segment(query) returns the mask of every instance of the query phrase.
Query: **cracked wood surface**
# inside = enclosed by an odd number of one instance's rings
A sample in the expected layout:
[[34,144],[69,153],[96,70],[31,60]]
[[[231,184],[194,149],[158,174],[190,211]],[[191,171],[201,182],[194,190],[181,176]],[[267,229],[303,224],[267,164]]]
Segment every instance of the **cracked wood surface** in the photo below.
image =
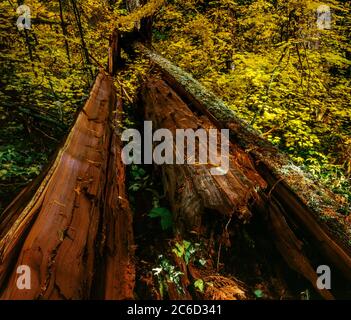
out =
[[[112,79],[100,71],[88,100],[79,115],[64,144],[49,171],[31,200],[21,212],[13,215],[18,217],[10,228],[5,228],[0,243],[0,275],[1,299],[86,299],[90,297],[96,266],[96,257],[100,254],[104,255],[106,249],[102,240],[106,237],[100,229],[106,230],[104,223],[115,220],[109,229],[110,235],[108,239],[123,238],[125,234],[129,241],[132,233],[130,211],[124,210],[119,218],[119,207],[108,200],[121,190],[115,189],[106,192],[107,185],[118,178],[117,186],[124,182],[124,169],[122,165],[112,170],[110,163],[116,159],[109,156],[109,149],[115,147],[120,142],[110,128],[109,122],[111,113],[116,105],[116,96]],[[127,268],[129,286],[133,288],[133,267],[130,262],[127,267],[120,264],[120,260],[131,261],[128,255],[124,256],[129,249],[130,243],[123,242],[118,248],[109,248],[106,269],[114,273],[110,276],[115,280],[111,283],[116,283],[118,277],[123,277]],[[18,265],[28,265],[31,269],[31,290],[19,290],[16,285],[17,276],[16,271]],[[106,286],[106,296],[110,298],[131,298],[131,289],[125,296]],[[127,245],[127,249],[123,251],[123,245]],[[22,206],[15,204],[14,209]],[[122,170],[121,176],[118,170]]]
[[[273,194],[279,202],[282,215],[288,215],[290,219],[299,225],[300,229],[311,236],[313,244],[319,252],[341,271],[346,279],[351,279],[351,249],[350,245],[351,225],[337,211],[338,205],[335,200],[335,195],[317,182],[310,181],[290,164],[288,157],[264,139],[254,130],[235,115],[222,101],[207,90],[187,73],[158,54],[147,49],[138,43],[136,47],[147,56],[158,68],[163,78],[182,99],[201,113],[205,115],[219,128],[228,128],[230,132],[230,140],[234,143],[238,144],[253,161],[256,169],[267,184],[267,195]],[[321,204],[320,208],[312,208],[309,202],[312,198],[318,199]],[[283,175],[284,170],[289,172]]]
[[[210,214],[218,213],[217,217],[226,216],[228,220],[234,217],[247,222],[251,219],[251,211],[258,209],[266,218],[266,222],[275,239],[275,245],[289,267],[304,276],[314,287],[324,299],[334,299],[333,295],[327,290],[320,290],[316,287],[317,275],[310,260],[306,255],[302,243],[286,221],[284,208],[290,208],[288,203],[282,208],[277,200],[271,196],[272,189],[267,188],[272,181],[264,179],[256,169],[252,157],[233,141],[230,145],[230,169],[227,174],[220,176],[213,176],[210,172],[210,164],[188,165],[162,165],[162,169],[165,190],[172,207],[175,227],[183,236],[188,232],[202,233],[205,228],[203,218],[206,212],[210,210]],[[156,128],[166,128],[175,133],[175,129],[182,129],[191,128],[195,130],[202,128],[208,130],[215,127],[206,116],[194,114],[178,95],[161,79],[150,77],[146,82],[142,91],[142,99],[145,109],[145,118],[153,121]],[[222,239],[223,245],[230,246],[230,239]],[[342,266],[343,260],[332,260]],[[331,238],[329,245],[333,245]],[[347,274],[347,268],[343,271]],[[267,189],[270,190],[266,196]],[[335,253],[331,258],[339,253]],[[319,233],[323,235],[319,229]]]
[[[248,220],[251,215],[249,205],[258,199],[257,190],[266,186],[265,182],[256,171],[251,161],[247,155],[233,144],[230,144],[229,167],[228,173],[223,175],[212,175],[210,170],[214,165],[208,162],[204,163],[186,164],[189,159],[185,157],[185,165],[163,165],[162,168],[165,188],[172,207],[176,228],[181,231],[191,231],[201,228],[204,210],[210,210],[229,219],[234,215],[243,220]],[[175,135],[176,129],[205,129],[208,135],[209,130],[215,128],[206,116],[197,117],[171,88],[162,80],[155,78],[149,78],[142,91],[142,99],[145,109],[145,120],[152,120],[156,129],[167,128]],[[220,144],[216,151],[215,157],[220,158]],[[198,155],[198,145],[196,153]]]
[[[189,74],[155,52],[148,49],[139,43],[135,43],[135,48],[146,55],[157,67],[161,73],[162,77],[182,99],[208,117],[217,127],[230,129],[231,141],[241,146],[254,161],[257,170],[268,184],[267,191],[271,190],[287,213],[309,234],[315,239],[316,248],[343,272],[347,278],[351,280],[351,224],[337,211],[343,208],[337,200],[337,196],[317,181],[313,181],[301,170],[291,163],[287,155],[282,153],[246,123],[236,116],[234,112],[229,108],[217,97],[204,87]],[[318,207],[314,207],[312,199],[318,202]]]

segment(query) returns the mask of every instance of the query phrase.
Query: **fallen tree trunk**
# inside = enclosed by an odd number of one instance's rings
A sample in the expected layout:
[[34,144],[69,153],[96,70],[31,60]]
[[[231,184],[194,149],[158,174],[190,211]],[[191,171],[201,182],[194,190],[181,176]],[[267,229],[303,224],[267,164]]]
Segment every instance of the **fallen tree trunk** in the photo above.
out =
[[[119,159],[118,148],[120,141],[115,130],[110,130],[111,115],[116,106],[116,95],[112,79],[101,71],[98,76],[89,98],[79,115],[64,144],[30,201],[25,206],[19,196],[11,206],[11,218],[5,218],[1,224],[2,236],[0,242],[0,277],[1,299],[86,299],[90,297],[94,278],[98,278],[104,284],[95,286],[104,288],[105,293],[100,296],[111,299],[132,298],[134,279],[134,271],[131,257],[132,241],[131,213],[124,193],[124,168]],[[31,289],[20,290],[17,285],[17,268],[24,265],[29,267],[31,272]],[[104,275],[96,275],[96,258],[106,255],[106,267]],[[128,285],[115,288],[127,280]]]
[[[259,199],[256,190],[265,187],[265,182],[255,170],[247,155],[232,144],[230,150],[237,152],[229,156],[230,167],[227,174],[221,175],[213,175],[210,170],[214,167],[210,162],[202,163],[198,161],[193,164],[189,164],[190,160],[184,152],[184,164],[171,164],[162,166],[164,181],[166,192],[170,201],[175,219],[175,228],[182,233],[201,230],[204,211],[209,211],[219,214],[227,220],[231,219],[234,215],[243,220],[249,220],[251,214],[249,205]],[[198,118],[168,85],[164,81],[152,78],[146,82],[141,95],[145,110],[145,120],[152,120],[157,129],[166,128],[172,132],[175,138],[176,129],[205,129],[208,135],[209,130],[214,128],[206,117]],[[220,158],[220,148],[216,148],[214,156],[208,158]],[[174,156],[178,153],[174,148]]]
[[317,292],[325,299],[330,300],[334,299],[333,295],[327,290],[318,288],[317,285],[318,276],[310,261],[304,252],[303,242],[298,238],[290,227],[282,213],[284,209],[280,207],[279,201],[272,197],[268,200],[264,194],[261,195],[266,201],[263,212],[266,218],[269,228],[275,239],[275,244],[282,257],[283,257],[289,267],[304,276],[312,285]]
[[[230,237],[227,227],[232,219],[237,222],[249,222],[252,214],[252,208],[260,207],[265,215],[273,233],[276,237],[276,244],[279,251],[290,267],[304,276],[325,299],[334,299],[328,290],[319,290],[316,285],[317,275],[309,260],[303,251],[302,244],[289,227],[280,211],[279,206],[268,200],[262,192],[257,193],[258,190],[265,190],[267,186],[265,181],[256,170],[251,157],[232,142],[230,148],[230,164],[228,173],[217,176],[210,173],[211,163],[186,164],[180,165],[162,164],[163,180],[165,190],[171,205],[174,219],[174,229],[184,237],[192,232],[199,234],[206,234],[207,225],[211,220],[214,225],[220,225],[222,219],[223,230],[217,230],[219,245],[230,247]],[[142,91],[141,99],[145,108],[145,120],[152,120],[157,129],[166,128],[175,134],[177,129],[191,129],[196,130],[203,127],[207,132],[214,127],[206,116],[196,116],[171,88],[162,80],[155,78],[149,78]],[[220,150],[216,149],[218,158]],[[178,153],[175,147],[174,154]]]
[[320,254],[326,258],[326,264],[330,263],[338,268],[346,278],[351,279],[351,225],[337,212],[343,208],[337,200],[337,196],[317,182],[310,180],[307,174],[294,165],[287,156],[281,153],[247,124],[238,118],[225,104],[206,89],[190,75],[156,53],[149,50],[138,43],[135,47],[147,56],[158,68],[162,76],[181,98],[201,113],[206,115],[217,127],[230,129],[230,140],[244,149],[251,158],[256,169],[268,185],[264,192],[268,198],[273,195],[279,204],[279,212],[288,221],[298,225],[301,230],[308,235],[313,245]]

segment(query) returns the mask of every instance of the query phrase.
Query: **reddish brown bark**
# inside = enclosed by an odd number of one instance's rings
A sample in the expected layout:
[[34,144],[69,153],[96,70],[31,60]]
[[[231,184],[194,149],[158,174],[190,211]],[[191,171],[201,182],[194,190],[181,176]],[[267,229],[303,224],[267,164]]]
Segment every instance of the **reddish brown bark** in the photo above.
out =
[[103,234],[106,236],[106,252],[105,261],[106,265],[105,290],[105,299],[121,300],[122,299],[132,299],[134,294],[135,270],[134,271],[133,256],[134,248],[133,243],[132,214],[126,192],[125,183],[125,167],[121,159],[122,149],[122,143],[120,139],[120,134],[117,121],[122,112],[122,99],[118,99],[118,103],[117,112],[115,118],[113,133],[110,148],[110,157],[108,167],[108,174],[107,178],[108,184],[106,187],[106,196],[104,202],[105,209],[104,216],[105,217]]
[[[257,189],[265,186],[265,182],[255,170],[247,155],[231,143],[230,167],[229,172],[223,175],[212,175],[210,170],[214,166],[210,163],[197,163],[193,165],[187,163],[185,158],[185,165],[162,165],[165,189],[171,204],[177,231],[197,231],[201,228],[204,211],[208,210],[216,212],[228,219],[234,216],[244,220],[250,218],[250,203],[258,200]],[[153,121],[154,128],[168,128],[174,135],[176,129],[197,129],[202,128],[207,131],[214,127],[205,116],[198,117],[192,113],[190,109],[166,83],[156,78],[151,78],[147,82],[142,93],[142,99],[145,109],[145,119]],[[217,156],[220,157],[220,149],[217,149]]]
[[[212,176],[209,171],[210,164],[188,165],[163,165],[162,170],[164,178],[164,184],[172,209],[176,230],[182,234],[193,231],[200,233],[203,226],[203,217],[206,211],[216,212],[228,219],[235,218],[250,220],[251,210],[250,204],[254,204],[255,209],[260,208],[261,213],[266,216],[266,220],[275,239],[277,248],[289,267],[303,275],[325,299],[334,299],[329,290],[320,290],[316,287],[317,275],[311,263],[304,252],[302,243],[289,226],[284,217],[286,213],[277,200],[268,191],[269,197],[265,194],[267,186],[266,180],[255,170],[255,165],[248,153],[242,150],[238,145],[231,143],[230,148],[230,169],[227,174],[220,176]],[[195,130],[199,128],[209,129],[214,127],[206,116],[195,115],[173,90],[162,79],[150,78],[145,85],[142,96],[142,100],[145,108],[146,119],[150,119],[157,128],[169,128],[174,134],[176,129],[191,128]],[[222,245],[230,245],[228,233],[224,232],[220,241]],[[313,221],[307,213],[305,219]],[[333,245],[333,241],[329,239],[329,245]],[[320,231],[319,239],[324,236]],[[290,202],[298,201],[294,198]],[[259,195],[255,192],[260,189]]]
[[[111,131],[109,123],[112,112],[116,105],[116,96],[112,79],[100,71],[88,100],[85,105],[51,167],[30,202],[22,210],[21,198],[18,198],[19,204],[12,205],[13,216],[17,218],[10,227],[3,228],[3,236],[0,242],[1,261],[0,274],[1,299],[89,299],[96,268],[96,258],[99,254],[98,249],[105,250],[104,243],[98,240],[106,238],[107,254],[106,274],[99,279],[106,277],[106,298],[114,299],[123,298],[131,298],[134,280],[130,252],[132,241],[131,215],[124,192],[124,169],[117,157],[119,140],[115,131]],[[19,290],[16,285],[16,270],[18,265],[28,265],[31,270],[31,290]],[[116,292],[115,286],[128,281],[128,287],[124,293]],[[105,232],[100,232],[100,224]],[[116,153],[110,153],[113,148]],[[122,286],[117,290],[123,290]]]

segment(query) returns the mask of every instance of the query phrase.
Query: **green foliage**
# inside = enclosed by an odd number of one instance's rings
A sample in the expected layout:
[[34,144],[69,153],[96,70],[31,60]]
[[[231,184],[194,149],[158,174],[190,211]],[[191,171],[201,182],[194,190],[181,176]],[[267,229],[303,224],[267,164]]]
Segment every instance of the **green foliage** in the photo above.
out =
[[140,23],[139,22],[142,18],[149,17],[155,14],[156,11],[164,4],[165,0],[148,0],[145,5],[139,7],[133,8],[129,8],[133,11],[127,15],[123,15],[127,12],[124,11],[120,12],[122,11],[117,12],[115,16],[118,21],[118,26],[119,30],[124,31],[128,31],[132,30],[136,23]]
[[150,68],[149,61],[141,56],[130,58],[126,53],[122,52],[122,56],[126,61],[127,67],[119,72],[116,76],[116,87],[122,86],[124,95],[126,95],[129,100],[135,101],[141,85],[145,79]]
[[178,241],[175,245],[175,248],[171,251],[175,253],[177,257],[182,258],[183,258],[186,264],[189,264],[190,261],[193,256],[197,250],[198,244],[193,245],[191,242],[184,240],[183,239],[182,243],[178,243]]
[[40,164],[34,162],[36,161],[39,162],[47,160],[45,154],[37,154],[35,159],[32,158],[32,155],[29,155],[24,152],[21,153],[17,151],[15,147],[7,145],[6,148],[0,148],[0,180],[4,181],[5,180],[18,180],[18,178],[22,178],[29,179],[34,177],[40,173],[41,169]]
[[263,298],[264,296],[263,292],[261,291],[263,290],[258,289],[254,291],[254,295],[258,298]]
[[198,260],[200,266],[205,266],[207,262],[205,259],[201,258]]
[[[151,194],[153,207],[156,208],[160,207],[160,200],[162,197],[161,195],[160,197],[161,187],[159,183],[155,183],[155,179],[142,167],[144,166],[138,165],[133,164],[128,167],[129,176],[128,180],[129,184],[128,190],[130,191],[129,198],[132,204],[135,205],[135,195],[138,193],[146,193]],[[167,220],[167,215],[166,213],[163,222],[166,226],[170,223]]]
[[[31,29],[19,31],[16,26],[17,14],[17,1],[0,1],[0,62],[1,66],[0,83],[0,118],[1,168],[0,211],[19,190],[39,173],[73,121],[75,112],[83,105],[92,84],[92,74],[97,71],[96,65],[92,65],[92,58],[88,62],[83,54],[82,44],[78,31],[78,26],[72,8],[73,1],[61,1],[67,34],[63,34],[60,16],[59,1],[28,0],[24,3],[30,7],[32,22]],[[81,16],[81,20],[87,48],[103,65],[107,60],[108,39],[103,40],[102,33],[109,34],[104,20],[96,19],[102,12],[108,12],[107,1],[90,0],[86,1],[75,0]]]
[[150,175],[146,174],[146,171],[140,166],[135,165],[131,165],[130,170],[131,179],[131,183],[129,187],[129,190],[134,191],[134,192],[147,189],[150,183],[150,179],[151,179]]
[[332,30],[317,30],[316,9],[320,3],[308,0],[268,1],[263,0],[243,1],[230,0],[213,2],[176,0],[168,3],[157,17],[154,32],[155,47],[167,58],[192,74],[221,98],[242,118],[250,123],[275,145],[289,154],[296,163],[324,180],[328,187],[340,190],[340,181],[346,181],[342,184],[341,193],[349,195],[351,188],[349,182],[351,171],[351,113],[350,102],[351,98],[350,81],[351,68],[350,55],[351,51],[349,30],[351,23],[349,14],[350,3],[335,1],[325,1],[332,9]]
[[156,207],[158,208],[154,208],[149,212],[148,216],[151,218],[160,218],[160,222],[161,224],[162,230],[167,230],[172,228],[172,213],[166,208],[160,207]]
[[197,279],[194,283],[194,287],[202,293],[204,292],[204,288],[205,284],[203,280],[201,279]]
[[300,294],[301,296],[301,300],[310,300],[310,293],[309,289],[305,289],[307,290],[301,292]]
[[159,287],[160,294],[163,299],[164,295],[164,294],[168,287],[166,282],[171,282],[175,284],[177,290],[180,294],[184,293],[183,290],[181,283],[181,277],[183,273],[177,270],[175,266],[171,264],[169,260],[162,255],[158,256],[159,263],[157,267],[152,269],[154,271],[154,275],[157,276]]

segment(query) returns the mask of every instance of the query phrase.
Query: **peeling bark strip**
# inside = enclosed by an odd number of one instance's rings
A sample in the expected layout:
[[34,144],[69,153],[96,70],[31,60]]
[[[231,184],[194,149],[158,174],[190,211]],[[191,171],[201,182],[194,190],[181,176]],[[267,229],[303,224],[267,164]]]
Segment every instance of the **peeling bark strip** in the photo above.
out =
[[[266,186],[264,181],[255,170],[248,156],[231,145],[230,165],[228,173],[223,175],[211,175],[210,170],[213,164],[207,163],[196,163],[192,165],[184,161],[185,165],[162,165],[166,191],[170,200],[175,220],[175,225],[179,232],[198,230],[202,224],[202,216],[205,210],[214,211],[229,219],[234,215],[243,220],[248,220],[250,216],[249,204],[258,199],[257,190]],[[151,77],[146,83],[142,92],[142,100],[145,107],[145,120],[152,120],[155,127],[169,129],[175,137],[176,129],[191,129],[195,130],[202,128],[207,131],[215,128],[205,116],[197,117],[192,113],[188,107],[164,81]],[[220,147],[215,155],[219,157]]]
[[[118,271],[125,275],[124,269],[120,270],[119,258],[125,257],[125,251],[129,249],[129,244],[120,243],[117,249],[110,245],[110,239],[114,239],[119,230],[124,230],[118,235],[122,240],[125,236],[131,243],[131,212],[125,209],[120,216],[119,207],[110,200],[104,205],[105,198],[117,197],[120,188],[105,192],[110,183],[120,186],[124,179],[124,171],[122,167],[112,168],[116,160],[114,156],[109,157],[109,148],[113,148],[119,141],[114,133],[112,138],[109,123],[110,115],[116,104],[116,97],[112,79],[100,71],[88,100],[79,115],[65,143],[31,201],[20,213],[11,227],[6,229],[0,241],[0,277],[1,299],[89,299],[94,274],[98,232],[102,217],[104,217],[104,223],[115,222],[109,229],[103,226],[111,235],[107,234],[109,247],[107,271],[114,274],[107,276],[115,279],[119,277]],[[18,265],[28,265],[31,270],[31,290],[19,290],[16,285],[17,276],[16,272]],[[108,298],[117,298],[121,296],[106,287]],[[133,274],[133,266],[129,262],[128,267],[129,274]],[[19,205],[12,207],[21,210],[20,199],[18,197]],[[133,277],[129,277],[130,286],[133,286]],[[128,291],[126,297],[132,297]],[[114,285],[119,280],[114,280]]]
[[[210,120],[220,128],[229,128],[231,133],[231,141],[240,145],[254,161],[256,169],[268,184],[267,193],[268,199],[273,195],[279,203],[279,207],[286,210],[280,210],[280,214],[288,216],[289,221],[293,221],[299,225],[300,229],[310,235],[313,243],[317,250],[340,270],[346,278],[351,279],[351,225],[338,212],[341,208],[336,196],[317,182],[310,180],[307,174],[293,164],[286,155],[281,153],[258,133],[234,114],[222,101],[207,90],[189,74],[156,53],[149,50],[139,43],[134,46],[141,52],[147,55],[150,60],[156,65],[161,72],[162,76],[167,82],[185,101],[193,106],[202,113],[208,116]],[[318,208],[313,205],[312,198],[318,203]]]

